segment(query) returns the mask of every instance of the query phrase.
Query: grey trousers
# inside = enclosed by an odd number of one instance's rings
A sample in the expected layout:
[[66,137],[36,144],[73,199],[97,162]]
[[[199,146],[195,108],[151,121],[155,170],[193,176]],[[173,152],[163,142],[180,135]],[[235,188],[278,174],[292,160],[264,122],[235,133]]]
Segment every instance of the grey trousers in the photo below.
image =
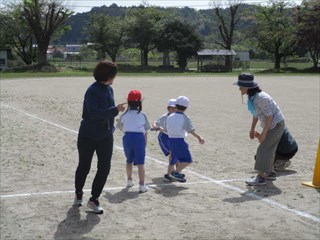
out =
[[256,159],[254,169],[260,172],[266,173],[270,173],[274,160],[277,147],[283,133],[285,126],[285,124],[283,120],[276,125],[276,127],[268,131],[265,141],[259,145],[257,151],[256,155]]

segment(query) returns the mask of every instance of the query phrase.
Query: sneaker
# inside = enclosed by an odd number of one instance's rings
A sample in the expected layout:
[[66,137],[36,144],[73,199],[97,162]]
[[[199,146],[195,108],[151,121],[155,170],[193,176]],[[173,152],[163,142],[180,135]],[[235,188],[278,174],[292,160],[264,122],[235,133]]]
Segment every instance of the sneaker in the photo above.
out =
[[83,204],[83,193],[77,193],[79,194],[76,193],[74,201],[74,206],[82,206]]
[[184,174],[180,172],[178,173],[182,176],[181,177],[185,178],[185,174]]
[[266,185],[266,183],[265,179],[261,177],[258,174],[257,176],[245,182],[247,183],[247,184],[251,186],[255,186]]
[[100,207],[100,205],[99,201],[97,199],[93,200],[90,197],[90,199],[87,204],[87,205],[92,211],[93,212],[97,214],[101,214],[103,213],[103,209],[104,208]]
[[277,160],[274,162],[274,166],[275,170],[284,170],[285,168],[286,161],[284,160]]
[[289,160],[285,162],[285,164],[284,169],[290,166],[291,165],[291,161]]
[[271,172],[268,174],[267,175],[265,179],[268,180],[276,180],[276,172]]
[[134,184],[133,180],[128,180],[127,183],[127,187],[129,188],[133,186],[134,186]]
[[186,182],[186,179],[182,177],[180,173],[173,171],[170,175],[170,177],[178,181],[179,182]]
[[173,182],[174,180],[172,177],[171,178],[169,174],[165,174],[163,178],[164,181],[167,182]]
[[140,185],[139,188],[139,193],[144,193],[148,191],[148,189],[147,185],[143,184],[145,185]]

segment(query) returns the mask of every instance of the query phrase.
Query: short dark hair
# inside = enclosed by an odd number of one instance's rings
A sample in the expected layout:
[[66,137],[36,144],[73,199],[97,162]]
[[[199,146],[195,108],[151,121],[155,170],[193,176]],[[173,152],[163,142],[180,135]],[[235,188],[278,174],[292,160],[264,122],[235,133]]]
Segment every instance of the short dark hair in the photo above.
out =
[[262,91],[259,87],[255,87],[255,88],[248,89],[247,94],[249,96],[253,96],[257,93]]
[[117,72],[117,66],[115,63],[108,61],[102,61],[98,63],[95,68],[93,74],[94,77],[97,82],[104,82],[114,78],[116,76]]
[[180,105],[176,104],[176,109],[179,110],[183,111],[187,109],[187,107]]

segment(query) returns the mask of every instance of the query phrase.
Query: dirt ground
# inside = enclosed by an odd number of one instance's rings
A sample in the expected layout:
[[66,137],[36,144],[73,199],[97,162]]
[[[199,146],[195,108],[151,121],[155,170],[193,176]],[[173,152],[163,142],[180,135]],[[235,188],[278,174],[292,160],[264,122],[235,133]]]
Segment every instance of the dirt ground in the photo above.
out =
[[[115,134],[115,145],[111,172],[99,201],[106,212],[101,215],[92,214],[87,207],[73,207],[74,191],[74,175],[77,164],[76,138],[81,116],[83,94],[94,78],[58,78],[15,80],[1,80],[1,225],[1,239],[19,239],[23,240],[48,239],[145,239],[149,240],[164,239],[293,239],[305,240],[320,239],[320,191],[302,185],[301,182],[312,180],[319,139],[319,76],[259,76],[255,77],[263,90],[270,94],[279,104],[286,119],[287,126],[299,144],[299,151],[286,171],[278,172],[277,181],[268,181],[267,186],[255,187],[246,186],[245,179],[255,175],[253,157],[259,142],[248,139],[251,117],[242,101],[238,88],[232,85],[236,78],[209,76],[203,77],[117,77],[113,86],[117,103],[123,102],[131,89],[141,89],[144,98],[143,109],[151,123],[165,112],[167,99],[184,95],[190,98],[190,105],[186,112],[192,120],[197,132],[205,138],[205,145],[200,145],[191,135],[187,138],[195,162],[185,171],[187,183],[165,183],[162,178],[166,170],[167,160],[162,154],[158,145],[156,132],[149,132],[146,163],[146,181],[149,186],[149,192],[139,195],[137,185],[130,189],[126,189],[125,159],[122,148],[121,133],[117,130]],[[85,201],[89,199],[91,185],[96,169],[95,158],[85,186]],[[137,169],[133,173],[137,181]]]

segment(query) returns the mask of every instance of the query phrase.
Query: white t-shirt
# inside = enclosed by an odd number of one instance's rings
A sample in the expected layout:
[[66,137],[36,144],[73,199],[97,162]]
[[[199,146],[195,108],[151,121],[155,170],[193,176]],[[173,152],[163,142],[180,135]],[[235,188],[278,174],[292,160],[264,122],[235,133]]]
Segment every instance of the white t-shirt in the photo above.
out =
[[146,115],[142,112],[138,112],[138,110],[128,110],[127,112],[123,113],[117,123],[116,127],[124,132],[138,132],[145,133],[150,129],[150,125]]
[[167,119],[166,126],[166,130],[168,134],[169,138],[183,138],[187,137],[187,133],[195,129],[194,128],[191,120],[188,116],[181,112],[176,112],[171,114],[170,114]]

